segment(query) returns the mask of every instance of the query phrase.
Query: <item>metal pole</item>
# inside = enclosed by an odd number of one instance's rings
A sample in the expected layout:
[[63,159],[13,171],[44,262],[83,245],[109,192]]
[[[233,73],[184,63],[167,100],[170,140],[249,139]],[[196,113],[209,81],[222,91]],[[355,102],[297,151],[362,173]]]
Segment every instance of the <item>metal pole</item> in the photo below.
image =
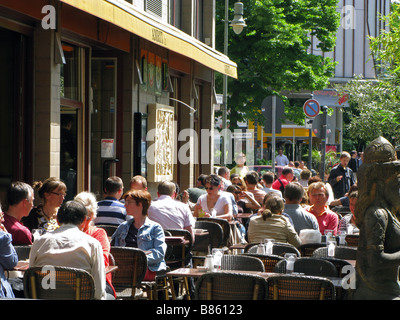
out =
[[275,157],[276,139],[276,96],[274,95],[272,95],[272,138],[272,154],[271,158],[272,160],[272,172],[276,173],[275,172]]
[[[227,98],[228,92],[228,77],[224,73],[223,78],[223,98],[222,121],[223,136],[222,155],[222,165],[227,163],[226,159],[227,155],[226,156],[227,146],[226,148],[227,142],[227,136],[226,132],[227,126],[227,116],[228,96]],[[228,16],[229,0],[225,0],[225,10],[224,33],[224,53],[227,57],[228,53],[228,29],[229,23]]]
[[328,107],[326,106],[324,106],[321,108],[323,112],[323,116],[322,135],[322,151],[321,160],[320,179],[321,177],[322,181],[325,181],[325,166],[326,150],[327,130],[327,123],[328,117],[327,119],[328,113],[327,114]]
[[312,129],[309,129],[309,147],[308,162],[308,166],[307,166],[311,171],[312,167]]

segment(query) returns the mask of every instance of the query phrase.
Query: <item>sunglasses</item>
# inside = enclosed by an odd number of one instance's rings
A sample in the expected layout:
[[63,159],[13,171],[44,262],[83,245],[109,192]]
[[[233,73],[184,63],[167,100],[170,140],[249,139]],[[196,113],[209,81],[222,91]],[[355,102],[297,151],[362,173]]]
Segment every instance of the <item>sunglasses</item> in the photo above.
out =
[[205,190],[212,190],[216,187],[205,187]]

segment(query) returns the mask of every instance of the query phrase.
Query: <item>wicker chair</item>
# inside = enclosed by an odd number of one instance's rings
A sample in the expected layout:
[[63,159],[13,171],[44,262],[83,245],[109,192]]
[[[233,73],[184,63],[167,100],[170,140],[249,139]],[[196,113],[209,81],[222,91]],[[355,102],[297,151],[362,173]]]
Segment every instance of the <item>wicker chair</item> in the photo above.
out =
[[268,290],[268,299],[271,300],[335,300],[336,296],[336,293],[334,285],[329,279],[320,277],[299,275],[274,275],[267,278]]
[[[301,255],[298,249],[292,245],[288,243],[283,243],[277,242],[273,244],[272,254],[274,255],[283,256],[287,253],[293,253],[298,257],[302,256]],[[248,250],[244,252],[253,253],[257,253],[257,248],[258,244],[253,244],[252,246],[247,249]]]
[[140,294],[136,294],[136,289],[140,289],[140,285],[143,280],[147,270],[147,259],[144,251],[136,248],[126,247],[118,247],[112,246],[110,252],[112,255],[118,268],[115,272],[113,279],[113,285],[116,293],[117,299],[135,299],[139,298]]
[[221,265],[221,269],[224,270],[231,270],[252,271],[256,271],[265,272],[265,270],[263,262],[259,259],[255,257],[251,256],[239,255],[223,255],[222,258]]
[[202,218],[197,218],[197,221],[206,221],[218,223],[221,227],[223,231],[222,245],[223,247],[227,247],[228,246],[231,230],[231,229],[230,225],[228,221],[224,219],[217,218],[201,217]]
[[[25,271],[23,280],[24,286],[24,294],[26,298],[52,300],[90,300],[94,299],[95,286],[93,277],[87,271],[80,269],[56,266],[46,266],[42,267],[33,267],[29,268]],[[54,290],[49,282],[49,287],[45,287],[42,285],[44,278],[49,276],[54,270],[55,283]]]
[[[329,277],[337,277],[338,273],[336,267],[330,262],[326,260],[317,258],[309,257],[302,257],[295,260],[293,272],[302,273],[306,275],[312,276]],[[276,264],[275,268],[275,272],[280,273],[286,273],[286,260],[282,260]]]
[[167,249],[168,255],[165,259],[168,266],[173,270],[177,268],[190,266],[191,262],[193,243],[193,239],[190,232],[188,230],[180,229],[166,229],[165,232],[167,232],[173,236],[183,236],[185,240],[188,240],[189,242],[186,246],[170,244],[167,243]]
[[237,273],[226,273],[222,271],[220,272],[216,272],[206,273],[197,280],[195,290],[195,299],[198,300],[266,300],[267,298],[268,289],[266,280],[262,276]]
[[245,253],[241,255],[255,257],[259,259],[263,262],[264,266],[265,272],[275,272],[275,266],[279,261],[284,260],[284,258],[280,256],[274,255],[269,255],[253,253]]
[[353,247],[358,247],[359,239],[359,235],[349,235],[351,234],[347,235],[346,236],[345,240],[348,246]]
[[118,227],[119,226],[113,225],[96,225],[96,227],[104,229],[106,232],[108,237],[112,237],[112,236]]
[[320,259],[326,260],[332,263],[336,267],[337,271],[339,277],[343,277],[346,276],[346,273],[342,272],[343,267],[347,266],[352,267],[352,264],[345,260],[341,259],[334,258],[328,257],[321,257]]
[[[349,260],[356,260],[356,258],[357,248],[353,247],[343,246],[336,246],[335,249],[334,258],[338,259]],[[328,247],[325,246],[317,249],[313,252],[312,256],[314,257],[318,257],[323,258],[328,257]]]
[[221,248],[223,245],[223,230],[219,223],[208,221],[204,221],[196,220],[195,227],[197,229],[206,229],[209,233],[209,243],[201,243],[201,244],[194,242],[193,251],[198,253],[207,254],[209,250],[211,251],[212,248]]
[[300,250],[301,257],[311,257],[314,251],[319,248],[324,247],[327,245],[324,243],[309,243],[307,244],[303,244],[298,247],[299,252]]
[[16,251],[18,256],[18,260],[24,260],[29,259],[29,255],[31,250],[31,245],[15,245],[14,247]]

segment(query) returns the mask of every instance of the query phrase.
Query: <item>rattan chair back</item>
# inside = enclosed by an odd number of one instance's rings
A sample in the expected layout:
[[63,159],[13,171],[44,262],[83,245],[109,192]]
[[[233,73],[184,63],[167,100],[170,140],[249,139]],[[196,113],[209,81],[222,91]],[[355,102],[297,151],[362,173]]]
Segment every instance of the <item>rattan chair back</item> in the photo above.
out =
[[[330,262],[326,260],[317,258],[309,257],[302,257],[296,259],[294,263],[294,267],[293,272],[299,273],[303,273],[310,276],[329,277],[337,277],[338,273],[336,267]],[[280,273],[286,273],[286,260],[282,260],[276,264],[275,268],[275,272]]]
[[[296,254],[297,258],[301,256],[300,251],[294,246],[288,243],[283,243],[277,242],[273,244],[272,253],[274,255],[283,256],[287,253],[291,253]],[[253,244],[250,246],[246,246],[247,248],[247,252],[245,247],[245,252],[250,253],[257,253],[258,244]]]
[[216,222],[196,220],[195,227],[197,229],[204,229],[208,231],[209,235],[209,242],[207,243],[204,242],[199,244],[199,243],[194,242],[193,251],[195,252],[199,252],[207,254],[209,249],[216,248],[221,248],[223,245],[223,230],[220,224],[216,223]]
[[264,263],[259,259],[257,257],[241,255],[234,255],[226,254],[222,256],[221,267],[222,270],[231,270],[252,271],[256,271],[265,272]]
[[262,276],[239,273],[230,273],[222,271],[218,272],[205,273],[197,280],[195,288],[195,299],[198,300],[266,300],[267,298],[268,289],[266,280]]
[[117,229],[119,227],[115,225],[96,225],[96,227],[104,229],[106,232],[108,237],[112,237],[112,236]]
[[139,288],[141,283],[143,280],[147,270],[147,260],[145,252],[141,249],[129,247],[121,247],[111,246],[110,252],[112,255],[118,268],[113,277],[113,285],[116,292],[117,298],[134,298],[135,296],[136,288]]
[[259,259],[263,262],[264,266],[265,272],[275,272],[275,266],[279,261],[284,260],[284,258],[280,256],[274,255],[269,255],[253,253],[245,253],[242,255],[248,256],[255,257]]
[[228,221],[224,219],[216,218],[204,217],[200,217],[202,218],[197,218],[197,221],[206,221],[218,223],[221,227],[223,231],[222,243],[221,246],[228,246],[229,238],[231,233],[231,229],[230,225]]
[[24,286],[24,294],[26,298],[50,300],[90,300],[94,299],[95,286],[93,276],[86,271],[81,269],[67,267],[53,266],[44,266],[42,267],[33,267],[29,268],[25,271],[23,280]]
[[335,288],[331,280],[325,278],[312,276],[298,275],[274,275],[267,278],[268,290],[268,298],[271,300],[335,300],[336,296]]
[[25,260],[29,259],[29,255],[31,250],[31,245],[15,245],[14,247],[16,251],[18,256],[18,260]]
[[[356,260],[357,248],[353,247],[343,246],[335,246],[335,250],[333,258],[341,259],[346,260]],[[323,258],[328,257],[328,247],[325,247],[327,246],[316,249],[313,253],[312,257],[319,257]]]

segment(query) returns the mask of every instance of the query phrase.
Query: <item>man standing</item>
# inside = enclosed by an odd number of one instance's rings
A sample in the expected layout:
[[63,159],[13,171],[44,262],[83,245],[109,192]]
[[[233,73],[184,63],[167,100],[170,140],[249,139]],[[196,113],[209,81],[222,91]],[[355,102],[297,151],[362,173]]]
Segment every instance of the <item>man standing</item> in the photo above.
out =
[[353,175],[353,171],[347,166],[351,158],[349,152],[343,152],[340,156],[340,163],[334,167],[332,169],[328,178],[328,182],[332,187],[335,199],[338,199],[342,197],[349,191],[351,186],[356,182]]
[[294,227],[297,233],[300,234],[300,231],[304,229],[313,229],[319,231],[319,227],[317,219],[314,215],[306,211],[300,204],[302,200],[304,193],[304,188],[297,182],[293,182],[288,184],[285,188],[284,194],[285,202],[285,207],[284,212],[290,216],[293,222]]
[[338,223],[339,220],[337,214],[330,210],[327,202],[329,197],[329,193],[326,187],[324,182],[316,182],[309,185],[308,189],[309,201],[311,206],[307,211],[313,214],[317,219],[319,225],[319,229],[322,235],[324,235],[325,230],[332,230],[335,237],[337,233]]
[[93,276],[95,285],[95,299],[106,299],[105,287],[106,287],[105,267],[102,248],[99,241],[81,231],[86,217],[86,209],[84,205],[76,201],[68,201],[62,205],[58,211],[57,218],[60,227],[53,232],[44,234],[33,243],[30,254],[29,263],[30,267],[50,265],[77,268],[82,269],[88,272]]
[[7,191],[8,208],[4,215],[4,226],[8,232],[12,235],[12,245],[32,245],[32,235],[30,230],[21,223],[21,218],[28,216],[33,206],[34,196],[34,192],[31,186],[23,182],[15,182],[10,185]]
[[174,200],[176,193],[176,187],[174,183],[169,181],[163,181],[158,186],[158,200],[152,202],[148,210],[148,218],[158,223],[165,229],[184,229],[190,232],[194,241],[194,234],[193,229],[194,223],[194,219],[188,206],[182,202]]
[[279,147],[278,154],[275,159],[276,164],[280,166],[285,166],[289,165],[289,161],[287,157],[283,153],[283,149]]
[[126,210],[124,205],[119,199],[121,198],[124,189],[122,179],[116,176],[107,178],[104,184],[104,189],[105,195],[104,200],[98,202],[97,216],[94,221],[95,225],[117,225],[117,226],[126,221]]

